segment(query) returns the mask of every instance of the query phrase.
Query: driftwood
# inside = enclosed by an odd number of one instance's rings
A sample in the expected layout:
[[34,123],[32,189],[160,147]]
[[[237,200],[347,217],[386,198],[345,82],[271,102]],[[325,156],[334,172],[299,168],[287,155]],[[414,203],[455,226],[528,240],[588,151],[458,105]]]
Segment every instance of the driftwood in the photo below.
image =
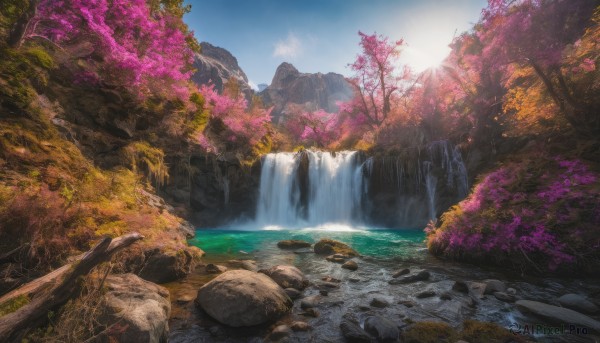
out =
[[49,290],[35,295],[31,302],[14,312],[0,318],[0,342],[7,342],[16,339],[16,335],[23,329],[33,327],[43,321],[48,312],[66,303],[77,290],[79,277],[86,275],[97,265],[108,260],[118,251],[143,238],[139,233],[133,233],[113,239],[105,238],[89,251],[81,255],[74,263],[66,265],[11,292],[0,299],[0,304],[24,294],[34,294],[48,284]]

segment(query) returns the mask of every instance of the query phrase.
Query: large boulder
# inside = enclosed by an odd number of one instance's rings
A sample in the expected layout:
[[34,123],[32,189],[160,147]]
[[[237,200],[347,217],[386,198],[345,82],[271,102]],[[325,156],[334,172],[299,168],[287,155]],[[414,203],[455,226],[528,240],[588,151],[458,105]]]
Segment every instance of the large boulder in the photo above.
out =
[[600,322],[583,314],[572,310],[535,301],[525,300],[520,300],[515,303],[517,307],[521,312],[530,313],[554,323],[563,323],[567,321],[572,324],[583,326],[591,329],[597,332],[600,332]]
[[360,256],[356,251],[346,244],[341,242],[330,239],[320,239],[314,246],[314,252],[317,254],[324,255],[341,254],[347,256]]
[[283,288],[294,288],[298,290],[302,290],[307,287],[309,283],[302,272],[297,268],[293,266],[278,265],[266,270],[261,270],[258,272],[263,273],[273,279],[277,284]]
[[169,329],[168,324],[171,308],[168,290],[163,287],[144,280],[133,274],[108,275],[105,283],[107,291],[104,295],[105,299],[102,310],[103,314],[99,319],[100,323],[109,327],[97,337],[97,341],[102,342],[143,343],[148,342],[152,343],[167,342]]
[[364,325],[365,331],[376,337],[377,341],[382,342],[395,342],[398,340],[400,332],[396,324],[392,321],[386,318],[379,316],[371,316],[365,319]]
[[206,284],[198,292],[196,302],[204,311],[219,322],[233,327],[252,326],[275,320],[291,310],[293,303],[281,287],[266,275],[245,270],[232,270],[222,274]]
[[[177,280],[183,278],[193,270],[196,264],[196,259],[193,254],[200,256],[204,254],[201,250],[191,246],[190,249],[185,249],[178,252],[172,252],[162,251],[158,248],[149,250],[144,253],[145,259],[141,268],[137,274],[142,278],[148,281],[161,284]],[[194,248],[198,251],[189,251]]]
[[598,307],[593,303],[588,300],[582,296],[575,294],[566,294],[557,299],[561,306],[580,312],[590,314],[594,314],[598,312]]

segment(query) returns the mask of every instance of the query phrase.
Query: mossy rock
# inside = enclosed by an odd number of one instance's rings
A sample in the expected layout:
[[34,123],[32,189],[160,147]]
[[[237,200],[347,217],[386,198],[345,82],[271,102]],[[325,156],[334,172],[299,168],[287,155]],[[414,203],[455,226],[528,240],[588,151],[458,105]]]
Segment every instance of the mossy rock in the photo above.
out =
[[441,322],[433,322],[425,321],[423,322],[418,322],[411,326],[402,333],[403,342],[410,343],[426,343],[449,342],[456,342],[459,337],[459,333],[450,326],[449,324]]
[[359,253],[346,244],[341,242],[330,239],[322,239],[314,245],[314,252],[317,254],[323,255],[342,254],[348,256],[359,256]]

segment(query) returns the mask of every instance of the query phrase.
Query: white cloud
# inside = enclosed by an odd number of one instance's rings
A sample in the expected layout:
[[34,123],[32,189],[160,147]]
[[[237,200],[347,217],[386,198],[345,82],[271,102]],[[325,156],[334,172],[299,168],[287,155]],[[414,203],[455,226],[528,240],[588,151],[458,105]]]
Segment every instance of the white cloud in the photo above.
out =
[[302,44],[300,40],[293,33],[289,33],[286,39],[278,41],[274,46],[273,55],[274,57],[291,58],[298,56],[302,48]]

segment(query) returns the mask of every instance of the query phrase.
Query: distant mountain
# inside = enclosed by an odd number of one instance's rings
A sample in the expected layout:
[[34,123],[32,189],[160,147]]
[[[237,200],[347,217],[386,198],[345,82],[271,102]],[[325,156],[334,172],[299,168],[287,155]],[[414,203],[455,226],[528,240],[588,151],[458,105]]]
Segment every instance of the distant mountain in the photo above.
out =
[[248,79],[246,75],[239,65],[237,60],[230,52],[223,48],[215,46],[206,42],[201,42],[201,53],[195,54],[194,59],[194,66],[197,70],[191,79],[198,84],[207,84],[211,81],[215,86],[216,90],[220,93],[223,91],[225,83],[231,78],[236,79],[240,85],[240,89],[247,99],[250,99],[254,92],[248,83]]
[[348,100],[352,95],[352,88],[342,75],[334,73],[301,73],[291,64],[284,62],[277,69],[271,84],[265,89],[259,93],[266,105],[274,106],[272,114],[274,122],[279,122],[280,118],[285,114],[287,109],[292,105],[299,105],[308,110],[312,110],[323,109],[329,112],[333,112],[337,111],[337,107],[336,102]]
[[266,89],[269,85],[267,84],[262,83],[257,85],[259,93],[260,92],[261,92]]

